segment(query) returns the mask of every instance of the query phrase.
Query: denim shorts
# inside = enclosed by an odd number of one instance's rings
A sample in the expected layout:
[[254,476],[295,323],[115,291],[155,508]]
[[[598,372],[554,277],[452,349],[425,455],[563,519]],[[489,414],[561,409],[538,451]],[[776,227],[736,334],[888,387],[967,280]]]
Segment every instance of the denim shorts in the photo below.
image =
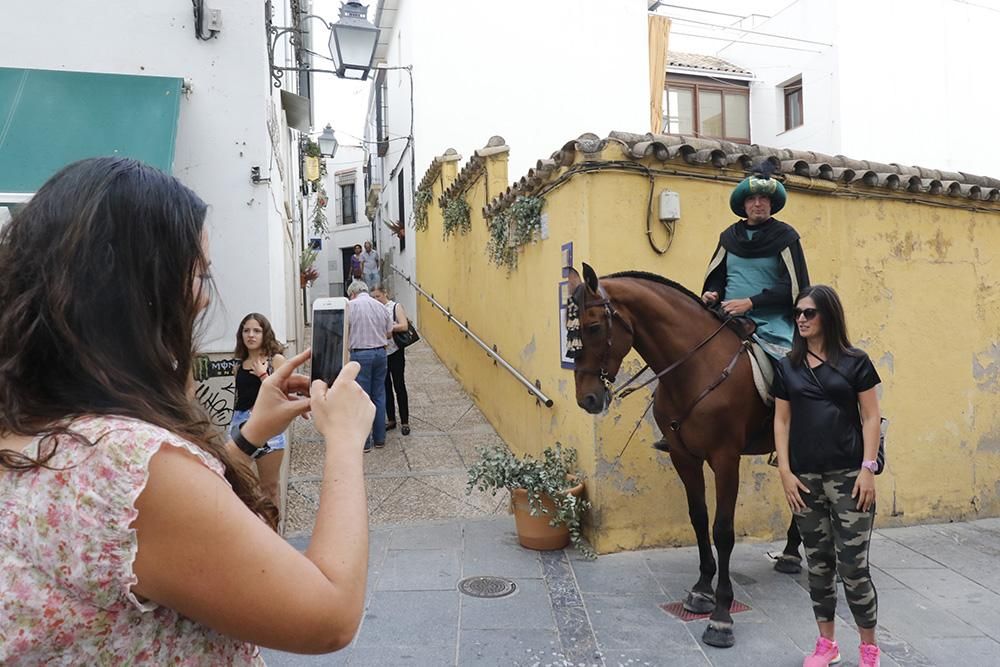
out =
[[[232,438],[238,431],[239,427],[249,419],[251,411],[234,410],[232,420],[228,430],[229,436]],[[267,450],[260,455],[268,453],[272,451],[283,450],[286,448],[286,438],[284,432],[268,440],[264,448]]]

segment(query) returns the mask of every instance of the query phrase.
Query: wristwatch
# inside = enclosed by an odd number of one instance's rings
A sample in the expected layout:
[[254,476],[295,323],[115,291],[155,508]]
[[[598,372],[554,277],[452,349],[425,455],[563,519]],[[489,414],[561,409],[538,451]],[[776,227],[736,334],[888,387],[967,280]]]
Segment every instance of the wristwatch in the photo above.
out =
[[878,464],[876,460],[866,460],[862,462],[861,467],[869,470],[873,473],[876,473],[878,469]]
[[240,450],[253,459],[257,459],[265,453],[267,445],[259,447],[251,443],[242,433],[242,428],[243,424],[241,424],[232,438],[234,442]]

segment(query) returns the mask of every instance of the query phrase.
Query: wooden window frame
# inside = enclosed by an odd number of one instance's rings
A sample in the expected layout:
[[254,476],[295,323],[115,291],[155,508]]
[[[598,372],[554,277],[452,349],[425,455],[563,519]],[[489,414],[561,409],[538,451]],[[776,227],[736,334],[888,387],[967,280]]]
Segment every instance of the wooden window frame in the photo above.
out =
[[[800,127],[804,125],[803,90],[802,79],[799,77],[783,86],[784,129],[787,131]],[[791,125],[792,113],[792,99],[794,96],[797,101],[795,104],[799,121],[798,124]]]
[[[694,137],[716,139],[743,144],[751,144],[752,131],[749,125],[749,87],[736,84],[727,84],[697,77],[668,76],[665,85],[665,91],[669,92],[670,88],[691,90],[693,95],[693,125],[692,132]],[[738,94],[744,97],[746,101],[748,124],[748,137],[739,137],[708,135],[700,133],[701,115],[699,97],[700,91],[711,92],[717,92],[722,94],[722,122],[723,134],[725,134],[726,127],[725,94]],[[669,113],[669,109],[664,109],[665,115]]]

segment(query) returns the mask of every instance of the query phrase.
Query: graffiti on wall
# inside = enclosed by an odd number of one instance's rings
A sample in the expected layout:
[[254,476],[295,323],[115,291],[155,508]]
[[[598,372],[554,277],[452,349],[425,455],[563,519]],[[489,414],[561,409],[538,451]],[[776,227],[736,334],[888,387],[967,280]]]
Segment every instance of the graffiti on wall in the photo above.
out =
[[239,360],[235,359],[213,360],[206,356],[200,356],[195,359],[193,372],[196,386],[195,394],[197,399],[209,415],[212,424],[221,427],[227,426],[231,421],[235,398],[235,380],[234,373]]

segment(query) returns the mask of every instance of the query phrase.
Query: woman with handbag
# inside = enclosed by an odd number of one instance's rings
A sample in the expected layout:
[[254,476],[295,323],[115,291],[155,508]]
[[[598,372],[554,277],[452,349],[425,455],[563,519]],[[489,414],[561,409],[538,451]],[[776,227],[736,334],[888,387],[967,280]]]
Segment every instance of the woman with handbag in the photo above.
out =
[[880,410],[875,388],[881,380],[868,355],[850,344],[842,304],[833,288],[815,284],[799,292],[794,311],[793,350],[778,364],[773,390],[775,398],[774,434],[781,483],[803,539],[808,566],[810,595],[819,632],[814,653],[804,659],[803,667],[825,667],[840,660],[840,652],[834,636],[836,600],[835,573],[840,572],[846,596],[860,635],[859,666],[878,667],[880,650],[876,644],[877,594],[870,575],[868,557],[875,510],[876,491],[874,475],[881,471],[878,456],[880,433]]
[[[235,437],[243,423],[248,420],[257,398],[263,380],[284,364],[286,360],[282,353],[284,348],[276,339],[272,326],[266,317],[258,313],[249,313],[241,321],[237,330],[234,354],[238,362],[235,372],[235,394],[233,416],[229,427],[230,437]],[[280,507],[280,470],[286,443],[285,433],[281,433],[269,440],[254,456],[262,489],[276,506]]]
[[[405,348],[399,346],[396,339],[398,334],[404,334],[411,328],[404,309],[400,304],[389,299],[387,289],[380,287],[374,287],[371,292],[372,297],[385,305],[394,323],[386,348],[388,356],[388,370],[385,381],[387,431],[397,428],[395,403],[398,399],[402,435],[406,436],[410,434],[408,402],[408,397],[405,381]],[[395,390],[395,401],[392,395]]]

